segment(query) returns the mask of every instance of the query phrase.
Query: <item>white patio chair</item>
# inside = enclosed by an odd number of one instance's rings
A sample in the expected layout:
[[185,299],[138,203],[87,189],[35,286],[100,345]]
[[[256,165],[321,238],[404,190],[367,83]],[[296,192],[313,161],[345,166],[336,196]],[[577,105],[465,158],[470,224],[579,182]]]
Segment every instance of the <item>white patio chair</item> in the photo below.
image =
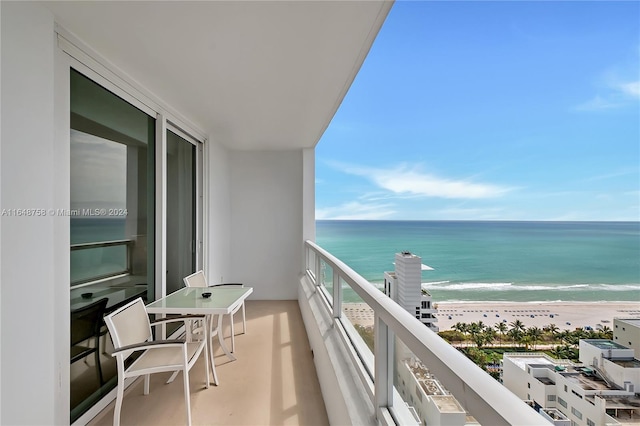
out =
[[[208,287],[227,286],[244,287],[243,283],[224,283],[208,285],[204,272],[200,270],[184,278],[183,281],[187,287]],[[243,329],[242,334],[246,334],[246,323],[245,304],[243,299],[242,304],[237,307],[230,313],[231,345],[231,352],[235,352],[235,342],[234,317],[235,313],[242,309],[242,321]],[[218,324],[218,327],[222,327],[222,324]],[[213,321],[211,321],[212,325]]]
[[[196,319],[201,319],[205,316],[185,316],[160,319],[151,323],[142,299],[138,298],[104,317],[113,342],[114,350],[112,356],[116,357],[118,376],[117,395],[113,422],[114,426],[119,426],[125,379],[144,375],[144,394],[148,396],[150,374],[161,372],[182,371],[184,379],[184,392],[186,409],[187,425],[191,425],[189,378],[189,372],[204,348],[206,368],[206,386],[209,387],[209,366],[208,347],[204,339],[194,342],[189,342],[183,339],[171,340],[153,340],[151,326],[169,322],[182,321],[186,323]],[[130,355],[138,351],[144,351],[129,367],[125,368],[125,362]],[[175,378],[175,374],[166,382],[170,383]]]

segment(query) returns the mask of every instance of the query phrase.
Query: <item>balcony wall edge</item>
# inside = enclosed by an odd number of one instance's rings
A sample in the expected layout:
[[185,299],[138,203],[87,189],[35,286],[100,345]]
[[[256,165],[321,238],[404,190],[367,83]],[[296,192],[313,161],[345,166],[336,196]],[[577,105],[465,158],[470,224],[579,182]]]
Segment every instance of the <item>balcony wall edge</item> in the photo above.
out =
[[345,352],[338,332],[333,325],[333,319],[322,304],[321,295],[317,292],[314,285],[306,275],[300,278],[300,283],[298,287],[298,301],[311,348],[313,352],[316,369],[330,424],[344,424],[377,425],[374,408],[370,400],[362,395],[369,395],[363,384],[354,378],[359,376],[352,364],[346,361],[348,356]]

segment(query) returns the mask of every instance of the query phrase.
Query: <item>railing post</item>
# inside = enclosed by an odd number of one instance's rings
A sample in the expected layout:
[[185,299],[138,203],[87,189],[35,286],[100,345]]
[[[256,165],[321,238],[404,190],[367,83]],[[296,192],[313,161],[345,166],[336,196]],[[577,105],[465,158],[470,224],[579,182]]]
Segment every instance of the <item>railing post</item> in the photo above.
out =
[[321,285],[323,277],[322,278],[321,267],[321,257],[317,255],[318,254],[314,252],[314,260],[315,260],[314,264],[315,268],[314,272],[315,278],[315,285],[317,286]]
[[375,412],[376,418],[380,418],[380,410],[383,408],[390,408],[393,404],[393,368],[392,333],[387,324],[377,315],[375,315],[374,326],[374,346],[375,364],[374,381],[375,403]]
[[133,246],[133,241],[129,241],[126,246],[127,255],[127,272],[130,274],[134,273],[133,272]]
[[333,318],[340,318],[342,310],[342,296],[343,292],[342,291],[341,284],[340,275],[337,270],[333,269]]

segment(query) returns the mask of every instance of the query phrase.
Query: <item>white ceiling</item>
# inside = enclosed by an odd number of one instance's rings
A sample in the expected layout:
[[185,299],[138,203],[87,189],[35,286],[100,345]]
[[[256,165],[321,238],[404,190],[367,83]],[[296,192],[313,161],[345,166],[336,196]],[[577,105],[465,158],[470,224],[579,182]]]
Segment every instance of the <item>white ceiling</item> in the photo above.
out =
[[138,2],[106,1],[43,2],[56,16],[57,23],[73,34],[215,139],[230,148],[244,150],[266,150],[314,147],[333,116],[364,60],[392,4],[387,1],[325,1],[142,1]]

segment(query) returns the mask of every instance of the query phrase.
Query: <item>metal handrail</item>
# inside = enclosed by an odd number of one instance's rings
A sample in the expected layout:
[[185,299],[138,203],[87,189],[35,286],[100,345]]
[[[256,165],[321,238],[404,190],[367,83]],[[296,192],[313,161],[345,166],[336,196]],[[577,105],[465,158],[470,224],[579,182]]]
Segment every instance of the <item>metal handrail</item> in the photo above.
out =
[[[386,360],[392,340],[380,340],[380,336],[395,334],[459,401],[481,424],[502,425],[540,425],[546,422],[543,417],[506,388],[496,381],[460,352],[423,324],[390,298],[337,258],[310,240],[305,242],[306,251],[306,269],[315,272],[322,260],[333,269],[334,283],[344,281],[373,309],[378,331],[388,328],[392,333],[376,333],[374,347],[376,363]],[[393,384],[393,378],[376,375],[374,380],[376,392],[383,395],[376,395],[374,405],[380,406],[389,401],[388,390]],[[334,301],[333,312],[334,320],[341,322],[341,316],[336,313],[342,312],[341,297]],[[385,371],[375,368],[376,372]],[[316,255],[311,257],[310,252]]]
[[120,240],[116,240],[97,242],[84,243],[72,244],[70,247],[71,251],[98,248],[114,246],[123,245],[130,245],[135,241],[131,239],[122,239]]
[[109,278],[125,275],[129,275],[132,273],[133,257],[133,252],[132,248],[135,242],[133,239],[122,239],[116,240],[95,242],[72,244],[69,250],[74,251],[96,249],[101,248],[121,246],[126,246],[126,268],[123,270],[82,279],[71,282],[71,287],[103,280]]

